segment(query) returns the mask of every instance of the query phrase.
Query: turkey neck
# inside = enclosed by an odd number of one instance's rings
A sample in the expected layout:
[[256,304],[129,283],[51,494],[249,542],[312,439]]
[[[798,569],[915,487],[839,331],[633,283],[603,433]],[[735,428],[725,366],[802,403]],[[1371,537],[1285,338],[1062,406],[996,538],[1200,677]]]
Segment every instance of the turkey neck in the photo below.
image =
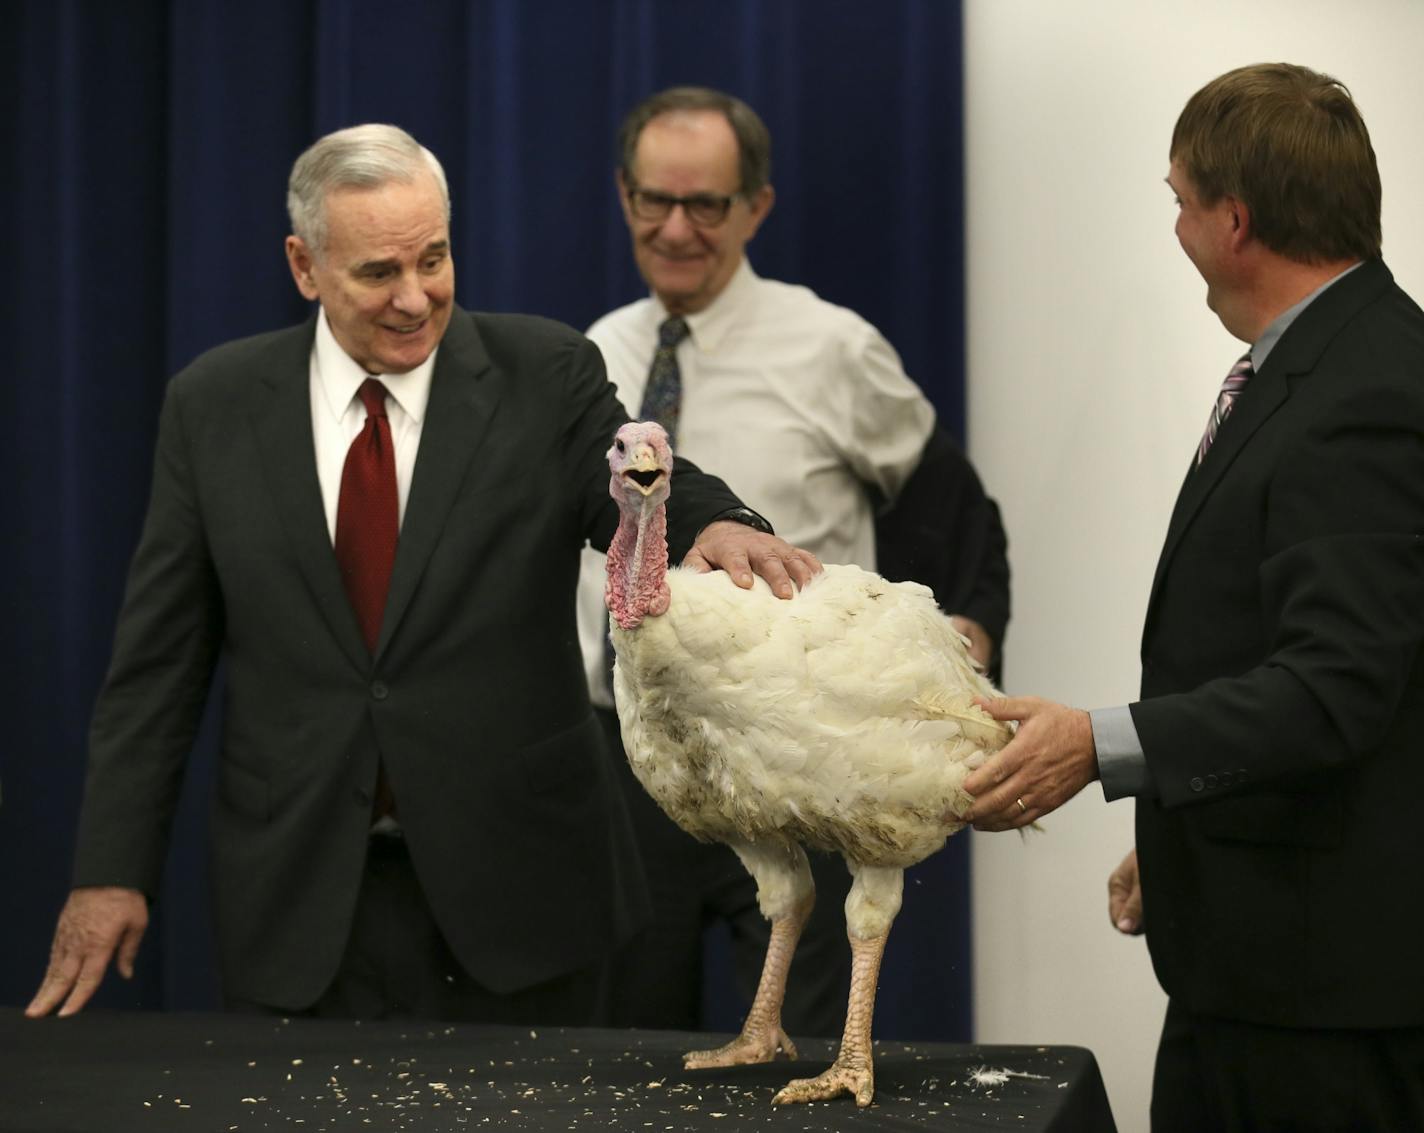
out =
[[662,614],[667,608],[669,594],[666,578],[668,563],[665,502],[655,502],[650,498],[644,498],[636,513],[628,506],[620,507],[620,522],[608,552],[607,605],[614,619],[622,629],[635,629],[648,614]]

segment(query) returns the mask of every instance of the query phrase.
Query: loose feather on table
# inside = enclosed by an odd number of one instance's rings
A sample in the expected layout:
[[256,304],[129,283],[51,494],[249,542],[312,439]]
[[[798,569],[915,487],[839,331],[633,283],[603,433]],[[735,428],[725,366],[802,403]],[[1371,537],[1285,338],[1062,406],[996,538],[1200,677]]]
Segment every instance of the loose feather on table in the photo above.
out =
[[751,590],[740,589],[724,572],[700,573],[667,565],[665,504],[670,491],[672,456],[664,429],[652,422],[622,426],[609,452],[611,493],[621,509],[620,525],[608,555],[607,599],[615,654],[614,687],[625,747],[635,776],[670,817],[690,835],[730,845],[757,882],[759,907],[773,927],[760,983],[742,1033],[724,1048],[687,1054],[689,1069],[768,1061],[781,1051],[795,1058],[795,1046],[781,1028],[780,1011],[792,955],[815,899],[804,846],[841,852],[854,879],[845,910],[854,966],[845,1029],[835,1064],[816,1078],[794,1080],[775,1096],[776,1103],[825,1099],[849,1091],[863,1107],[873,1096],[871,1024],[877,975],[891,924],[901,905],[904,869],[940,849],[972,801],[960,786],[967,774],[1008,741],[1011,732],[972,703],[975,697],[998,695],[969,658],[966,641],[938,609],[929,589],[914,583],[891,583],[858,567],[830,565],[791,600],[779,600],[759,577]]

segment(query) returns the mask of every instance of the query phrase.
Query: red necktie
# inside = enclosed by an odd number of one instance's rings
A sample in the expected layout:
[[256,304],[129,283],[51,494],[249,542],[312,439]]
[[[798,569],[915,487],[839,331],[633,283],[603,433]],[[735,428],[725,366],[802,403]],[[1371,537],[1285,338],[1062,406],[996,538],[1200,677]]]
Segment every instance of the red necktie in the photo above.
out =
[[[398,537],[399,507],[392,436],[385,406],[386,389],[380,381],[368,377],[357,392],[368,414],[362,432],[353,440],[345,460],[338,503],[335,551],[343,582],[369,650],[374,653],[378,641]],[[373,820],[395,813],[395,802],[382,760],[379,764],[372,814]]]
[[364,428],[351,444],[344,464],[339,497],[335,541],[335,552],[343,582],[368,648],[375,653],[398,539],[398,495],[392,435],[385,407],[386,388],[380,381],[368,377],[357,392],[367,412]]

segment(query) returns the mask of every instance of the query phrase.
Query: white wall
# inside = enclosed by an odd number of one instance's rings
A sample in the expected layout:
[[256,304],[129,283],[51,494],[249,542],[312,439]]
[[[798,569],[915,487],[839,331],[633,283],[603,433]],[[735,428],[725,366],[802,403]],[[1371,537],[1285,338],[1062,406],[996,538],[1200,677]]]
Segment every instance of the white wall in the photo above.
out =
[[[1350,86],[1371,131],[1384,182],[1384,256],[1405,289],[1424,302],[1424,4],[1416,0],[1359,0],[1351,6],[1323,0],[969,0],[965,6],[970,454],[1005,512],[1014,572],[1014,615],[1009,634],[1005,687],[1090,708],[1128,702],[1136,692],[1138,636],[1151,574],[1175,493],[1222,376],[1242,350],[1204,306],[1204,286],[1175,242],[1173,195],[1163,183],[1171,128],[1185,100],[1209,79],[1240,64],[1271,60],[1298,62],[1333,74]],[[1132,803],[1106,805],[1096,784],[1046,822],[1041,837],[973,835],[977,1037],[982,1041],[1062,1043],[1089,1047],[1100,1061],[1121,1133],[1146,1131],[1151,1064],[1165,999],[1155,983],[1143,944],[1112,932],[1106,918],[1105,877],[1132,843]]]

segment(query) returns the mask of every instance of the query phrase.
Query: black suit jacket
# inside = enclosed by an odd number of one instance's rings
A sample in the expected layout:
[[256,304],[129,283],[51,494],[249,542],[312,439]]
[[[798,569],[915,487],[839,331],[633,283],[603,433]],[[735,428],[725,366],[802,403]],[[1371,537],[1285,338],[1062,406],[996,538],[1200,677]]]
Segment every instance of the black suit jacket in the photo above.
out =
[[1158,977],[1168,994],[1195,1012],[1295,1027],[1424,1025],[1424,901],[1424,823],[1415,812],[1424,787],[1424,315],[1374,260],[1332,285],[1293,323],[1241,395],[1201,467],[1190,471],[1175,507],[1149,600],[1142,646],[1143,700],[1131,707],[1157,797],[1137,801],[1137,833],[1148,941]]
[[[624,415],[594,347],[566,326],[525,316],[471,314],[457,309],[439,350],[378,647],[369,655],[341,585],[315,471],[308,370],[315,323],[219,346],[172,379],[162,412],[151,501],[120,616],[113,661],[95,711],[74,882],[157,889],[181,773],[218,656],[226,660],[225,719],[212,827],[215,907],[225,992],[240,999],[298,1008],[315,1000],[337,969],[361,879],[378,757],[385,761],[415,867],[445,937],[472,975],[496,991],[512,990],[592,963],[645,914],[641,874],[587,698],[574,622],[575,582],[584,539],[605,548],[617,523],[604,453]],[[740,502],[721,482],[684,463],[677,469],[669,519],[671,553],[679,557],[708,519]]]
[[967,616],[982,625],[995,645],[987,670],[996,684],[1001,677],[1003,640],[1010,616],[1010,569],[1007,554],[1007,540],[997,503],[985,493],[982,483],[964,452],[939,422],[935,423],[917,466],[892,505],[877,516],[875,524],[877,571],[892,581],[914,580],[931,587],[943,612]]

